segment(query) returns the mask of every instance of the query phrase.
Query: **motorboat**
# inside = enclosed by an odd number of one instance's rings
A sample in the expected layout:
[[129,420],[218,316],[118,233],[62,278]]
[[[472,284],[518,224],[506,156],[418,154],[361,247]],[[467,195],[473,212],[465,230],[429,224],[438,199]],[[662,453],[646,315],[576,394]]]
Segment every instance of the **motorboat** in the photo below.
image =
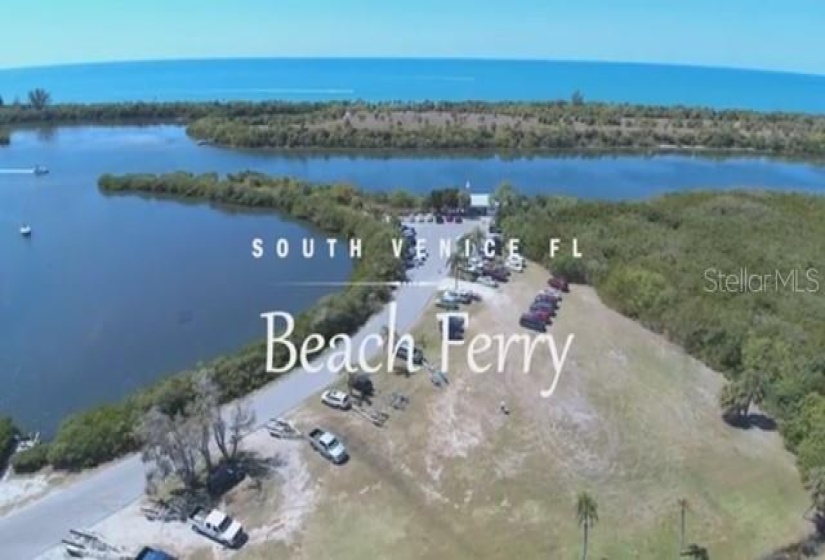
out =
[[49,172],[48,168],[44,166],[39,165],[35,167],[33,171],[35,175],[44,175],[49,173]]
[[25,224],[21,226],[19,231],[22,236],[27,237],[31,236],[32,230],[33,229],[29,226]]

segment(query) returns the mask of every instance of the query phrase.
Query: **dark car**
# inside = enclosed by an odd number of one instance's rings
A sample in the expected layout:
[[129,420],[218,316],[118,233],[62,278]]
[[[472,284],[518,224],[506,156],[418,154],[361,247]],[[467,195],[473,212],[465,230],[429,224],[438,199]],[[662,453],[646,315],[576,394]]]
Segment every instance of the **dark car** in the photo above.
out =
[[[415,348],[413,352],[413,362],[415,365],[419,365],[423,363],[424,359],[423,351],[419,348]],[[402,360],[408,360],[408,351],[407,346],[401,344],[396,351],[396,358]]]
[[555,309],[544,306],[534,304],[529,307],[528,313],[540,316],[547,322],[556,315]]
[[456,224],[457,223],[462,223],[463,219],[460,215],[456,215],[454,220]]
[[548,285],[554,288],[563,292],[569,292],[569,286],[567,280],[561,277],[553,277],[548,280]]
[[454,220],[454,218],[452,214],[447,214],[445,217],[446,222],[453,222]]
[[521,315],[519,322],[520,326],[532,330],[539,332],[546,332],[546,322],[540,318],[534,315],[528,313]]
[[435,218],[435,222],[438,224],[443,224],[444,222],[444,217],[440,214],[436,214]]
[[143,547],[135,558],[137,560],[178,560],[174,556],[161,550],[149,547]]
[[210,494],[214,496],[219,496],[224,494],[236,486],[246,477],[246,473],[240,466],[229,463],[221,463],[208,477],[207,484],[207,489]]
[[559,306],[558,300],[550,298],[543,296],[537,296],[533,303],[536,304],[543,304],[551,307],[556,310]]
[[540,308],[535,309],[531,307],[528,314],[533,316],[542,321],[547,325],[552,324],[552,318],[554,314],[551,310]]

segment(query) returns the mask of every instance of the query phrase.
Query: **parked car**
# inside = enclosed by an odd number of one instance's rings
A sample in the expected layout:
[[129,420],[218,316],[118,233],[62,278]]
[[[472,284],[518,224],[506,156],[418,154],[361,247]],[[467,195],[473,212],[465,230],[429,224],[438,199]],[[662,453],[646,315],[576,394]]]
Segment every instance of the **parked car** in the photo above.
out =
[[531,307],[528,312],[531,315],[542,321],[547,325],[552,323],[553,312],[545,308],[535,308]]
[[528,313],[535,316],[539,317],[547,323],[549,324],[551,320],[555,315],[555,310],[550,308],[538,306],[534,304],[529,308]]
[[432,223],[433,221],[434,223],[434,218],[433,214],[427,214],[426,217],[426,222]]
[[441,295],[440,299],[444,302],[461,303],[461,299],[457,293],[451,290],[445,290]]
[[189,518],[193,530],[225,546],[232,548],[238,547],[242,539],[243,533],[243,529],[240,523],[234,520],[227,514],[217,509],[209,511],[202,507],[197,507],[192,513]]
[[[413,362],[415,365],[419,365],[423,363],[424,359],[424,355],[421,349],[416,347],[413,351]],[[406,345],[402,345],[397,348],[396,353],[396,358],[402,360],[408,360],[408,350]]]
[[207,491],[214,496],[222,495],[238,485],[246,477],[246,473],[244,469],[236,464],[224,462],[208,475],[206,482]]
[[135,558],[135,560],[177,560],[176,557],[162,550],[150,547],[145,547],[140,550],[138,554]]
[[446,222],[450,222],[450,223],[454,221],[454,218],[452,214],[447,214],[445,217]]
[[441,309],[448,311],[456,311],[460,308],[458,302],[452,301],[447,301],[440,299],[436,302],[435,306]]
[[538,303],[550,305],[554,308],[558,308],[559,303],[557,299],[553,298],[549,296],[540,295],[535,297],[534,303]]
[[488,287],[494,288],[498,288],[498,283],[494,279],[489,276],[480,276],[477,280],[478,283]]
[[456,224],[457,223],[462,223],[463,219],[460,215],[456,215],[454,220]]
[[507,262],[506,260],[506,266],[511,270],[518,272],[522,272],[524,271],[524,267],[521,262],[508,260]]
[[548,280],[548,285],[562,292],[569,292],[569,286],[567,280],[562,277],[553,277]]
[[321,401],[328,406],[342,410],[348,410],[352,407],[349,395],[343,391],[337,390],[325,390],[321,396]]
[[521,314],[519,321],[520,326],[532,330],[539,332],[546,332],[546,322],[538,317],[529,313]]
[[443,224],[444,223],[444,219],[442,215],[441,214],[437,214],[435,217],[435,223],[439,224]]
[[318,428],[316,428],[309,432],[308,436],[311,446],[323,456],[335,464],[342,464],[348,460],[349,456],[345,447],[340,441],[338,437],[332,433]]

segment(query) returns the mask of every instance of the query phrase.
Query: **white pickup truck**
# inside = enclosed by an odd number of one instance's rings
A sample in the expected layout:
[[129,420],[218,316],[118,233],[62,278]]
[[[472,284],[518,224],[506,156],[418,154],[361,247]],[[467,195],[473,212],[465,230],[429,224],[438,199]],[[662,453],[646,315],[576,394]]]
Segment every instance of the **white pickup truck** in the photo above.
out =
[[243,533],[243,529],[240,523],[234,520],[227,514],[219,510],[215,509],[208,511],[205,508],[199,507],[194,510],[190,516],[190,520],[193,530],[223,545],[234,549],[240,545]]

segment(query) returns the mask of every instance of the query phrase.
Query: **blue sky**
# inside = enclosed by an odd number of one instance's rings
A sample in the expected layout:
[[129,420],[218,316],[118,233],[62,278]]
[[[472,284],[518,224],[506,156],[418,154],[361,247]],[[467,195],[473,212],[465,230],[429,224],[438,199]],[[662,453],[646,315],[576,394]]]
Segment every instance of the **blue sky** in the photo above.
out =
[[8,67],[117,60],[254,56],[324,56],[513,58],[653,62],[783,70],[825,74],[825,55],[821,38],[825,23],[825,0],[504,0],[409,0],[135,0],[0,0],[0,67]]

